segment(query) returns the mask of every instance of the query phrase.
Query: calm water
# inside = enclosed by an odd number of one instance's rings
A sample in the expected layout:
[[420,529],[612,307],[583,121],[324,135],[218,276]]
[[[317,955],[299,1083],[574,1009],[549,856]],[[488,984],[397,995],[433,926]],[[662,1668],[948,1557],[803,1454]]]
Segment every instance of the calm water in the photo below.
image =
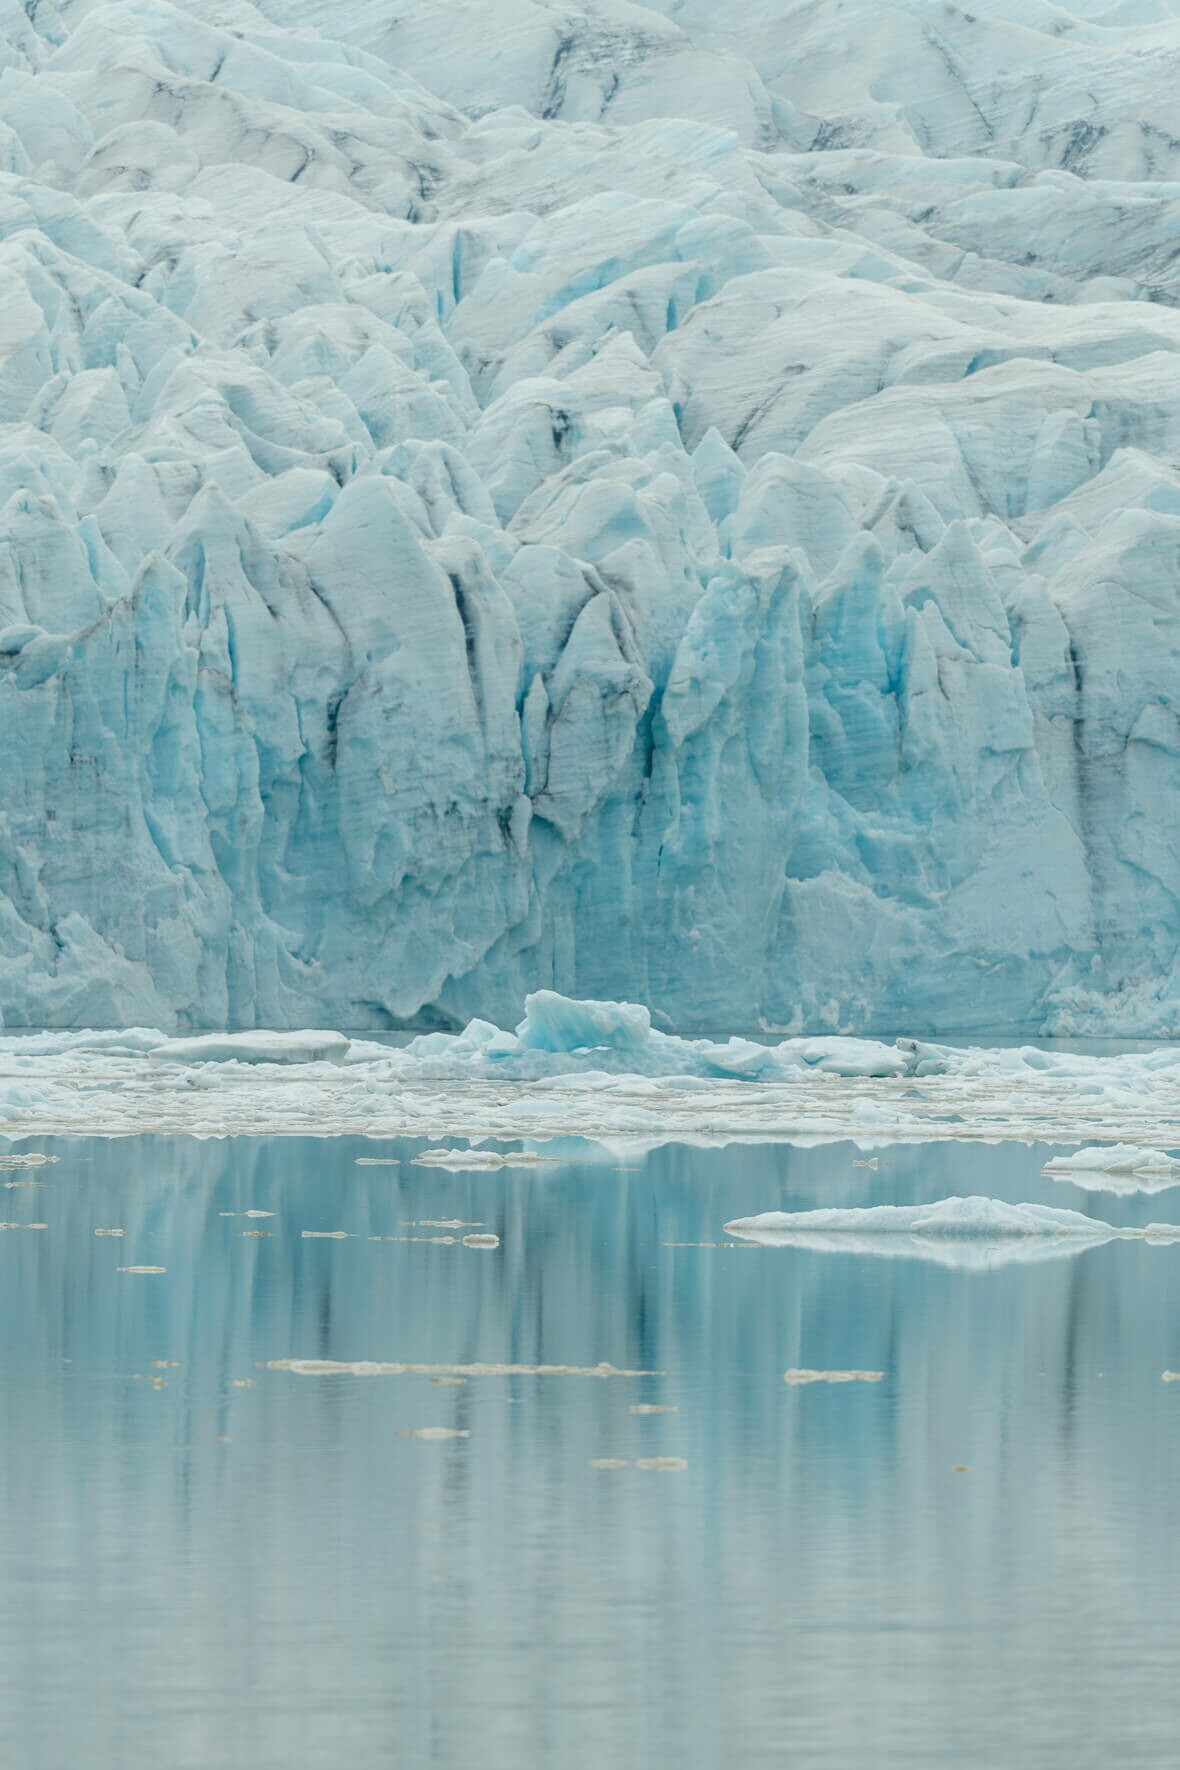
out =
[[[1160,1382],[1180,1361],[1180,1248],[1119,1243],[1041,1265],[967,1274],[910,1259],[664,1245],[717,1239],[727,1218],[772,1207],[928,1200],[956,1191],[1045,1200],[1120,1222],[1180,1219],[1180,1191],[1125,1200],[1040,1179],[1046,1149],[931,1147],[885,1151],[875,1174],[852,1147],[666,1150],[638,1159],[571,1149],[568,1165],[460,1176],[408,1165],[415,1148],[349,1141],[55,1143],[45,1187],[6,1190],[0,1216],[50,1226],[1,1234],[0,1762],[20,1770],[600,1770],[850,1766],[1081,1770],[1176,1765],[1180,1728],[1180,1385]],[[304,1376],[259,1366],[287,1359],[610,1364],[661,1372],[641,1378]],[[408,1225],[445,1217],[499,1234],[498,1251],[367,1237],[445,1234]],[[794,1366],[883,1369],[880,1385],[787,1387],[782,1373]],[[445,1442],[402,1436],[425,1426],[470,1433]],[[638,1469],[638,1458],[684,1458],[685,1469]],[[402,1157],[400,1168],[355,1165],[375,1152]],[[347,1230],[349,1241],[302,1239],[302,1230]],[[163,1265],[164,1275],[119,1274],[128,1264]]]

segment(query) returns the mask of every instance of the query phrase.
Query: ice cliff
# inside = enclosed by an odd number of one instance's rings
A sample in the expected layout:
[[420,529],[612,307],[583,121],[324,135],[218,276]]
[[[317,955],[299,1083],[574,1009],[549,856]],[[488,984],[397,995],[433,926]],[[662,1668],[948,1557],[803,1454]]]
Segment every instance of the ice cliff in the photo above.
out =
[[970,10],[928,0],[189,0],[0,0],[0,1004],[5,1026],[151,1023],[164,1028],[514,1022],[528,988],[648,1000],[665,1028],[1178,1031],[1180,1026],[1180,143],[1174,132],[1180,17],[1172,0],[971,0]]

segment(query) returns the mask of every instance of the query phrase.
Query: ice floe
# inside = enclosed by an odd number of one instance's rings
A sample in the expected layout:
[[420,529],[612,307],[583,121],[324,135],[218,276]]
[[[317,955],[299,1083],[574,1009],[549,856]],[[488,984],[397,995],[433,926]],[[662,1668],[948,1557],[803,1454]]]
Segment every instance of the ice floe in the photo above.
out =
[[632,1378],[661,1375],[659,1371],[620,1369],[606,1363],[584,1367],[565,1365],[534,1365],[509,1363],[428,1364],[357,1361],[353,1362],[300,1359],[279,1359],[265,1362],[264,1369],[313,1376],[395,1376],[408,1375],[472,1377],[533,1376],[547,1377]]
[[118,1135],[149,1130],[214,1135],[237,1133],[466,1139],[470,1147],[427,1150],[415,1160],[428,1166],[486,1168],[537,1163],[551,1140],[572,1136],[604,1141],[620,1153],[673,1140],[721,1143],[744,1140],[826,1141],[851,1137],[866,1146],[950,1138],[1127,1144],[1152,1153],[1174,1138],[1180,1045],[1103,1056],[1039,1047],[955,1047],[903,1037],[892,1044],[851,1038],[687,1039],[661,1032],[639,1004],[568,1001],[543,990],[527,998],[524,1017],[513,1032],[477,1020],[457,1034],[432,1033],[394,1047],[367,1040],[315,1036],[310,1056],[296,1057],[297,1046],[257,1039],[249,1063],[218,1040],[181,1062],[174,1042],[143,1028],[120,1034],[61,1031],[0,1039],[0,1134],[12,1139],[54,1132]]
[[822,1209],[798,1212],[768,1212],[726,1223],[726,1232],[767,1247],[794,1247],[824,1252],[919,1257],[950,1266],[969,1268],[1053,1258],[1119,1239],[1162,1243],[1180,1243],[1180,1225],[1153,1224],[1143,1228],[1120,1228],[1077,1212],[1036,1204],[1013,1204],[985,1197],[950,1197],[926,1205]]
[[784,1373],[784,1381],[791,1386],[804,1386],[817,1383],[838,1385],[856,1382],[878,1383],[884,1380],[885,1372],[854,1369],[842,1370],[816,1370],[804,1368],[791,1368]]
[[1082,1189],[1124,1194],[1160,1191],[1180,1184],[1180,1158],[1163,1151],[1124,1144],[1082,1148],[1069,1154],[1052,1158],[1045,1163],[1043,1172],[1055,1180],[1066,1181]]
[[424,1151],[413,1159],[413,1165],[441,1168],[456,1172],[490,1170],[515,1166],[536,1166],[542,1158],[535,1152],[499,1152],[487,1149],[440,1149]]

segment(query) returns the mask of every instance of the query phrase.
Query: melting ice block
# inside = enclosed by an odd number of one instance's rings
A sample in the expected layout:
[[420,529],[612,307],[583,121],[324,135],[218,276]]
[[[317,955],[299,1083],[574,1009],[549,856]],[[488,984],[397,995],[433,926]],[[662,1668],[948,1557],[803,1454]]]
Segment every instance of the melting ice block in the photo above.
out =
[[1126,1144],[1113,1144],[1079,1149],[1069,1154],[1051,1158],[1042,1170],[1055,1180],[1066,1181],[1082,1189],[1108,1191],[1114,1193],[1152,1192],[1180,1184],[1180,1158],[1161,1150]]
[[197,1038],[163,1040],[148,1053],[154,1062],[186,1065],[210,1063],[305,1064],[325,1061],[341,1063],[349,1052],[351,1040],[339,1033],[308,1030],[296,1032],[249,1032],[205,1035]]
[[822,1209],[802,1212],[771,1212],[726,1223],[726,1233],[769,1246],[793,1246],[828,1252],[919,1255],[950,1266],[987,1267],[1010,1260],[1037,1260],[1119,1239],[1134,1239],[1160,1242],[1180,1240],[1180,1225],[1155,1224],[1143,1229],[1122,1229],[1077,1212],[1033,1204],[1012,1204],[986,1197],[951,1197],[928,1205]]

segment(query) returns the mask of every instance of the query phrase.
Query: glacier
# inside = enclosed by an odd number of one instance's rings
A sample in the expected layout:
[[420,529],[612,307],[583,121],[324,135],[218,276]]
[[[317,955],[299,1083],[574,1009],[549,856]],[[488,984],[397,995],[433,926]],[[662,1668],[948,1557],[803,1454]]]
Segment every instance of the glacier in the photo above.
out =
[[1165,1035],[1180,1031],[1180,149],[1173,129],[1180,19],[1174,0],[709,0],[0,0],[0,1010],[5,1028],[150,1025],[165,1034],[324,1025],[363,1031],[515,1023],[528,990],[646,1001],[662,1034],[760,1028],[797,1034],[994,1032]]

